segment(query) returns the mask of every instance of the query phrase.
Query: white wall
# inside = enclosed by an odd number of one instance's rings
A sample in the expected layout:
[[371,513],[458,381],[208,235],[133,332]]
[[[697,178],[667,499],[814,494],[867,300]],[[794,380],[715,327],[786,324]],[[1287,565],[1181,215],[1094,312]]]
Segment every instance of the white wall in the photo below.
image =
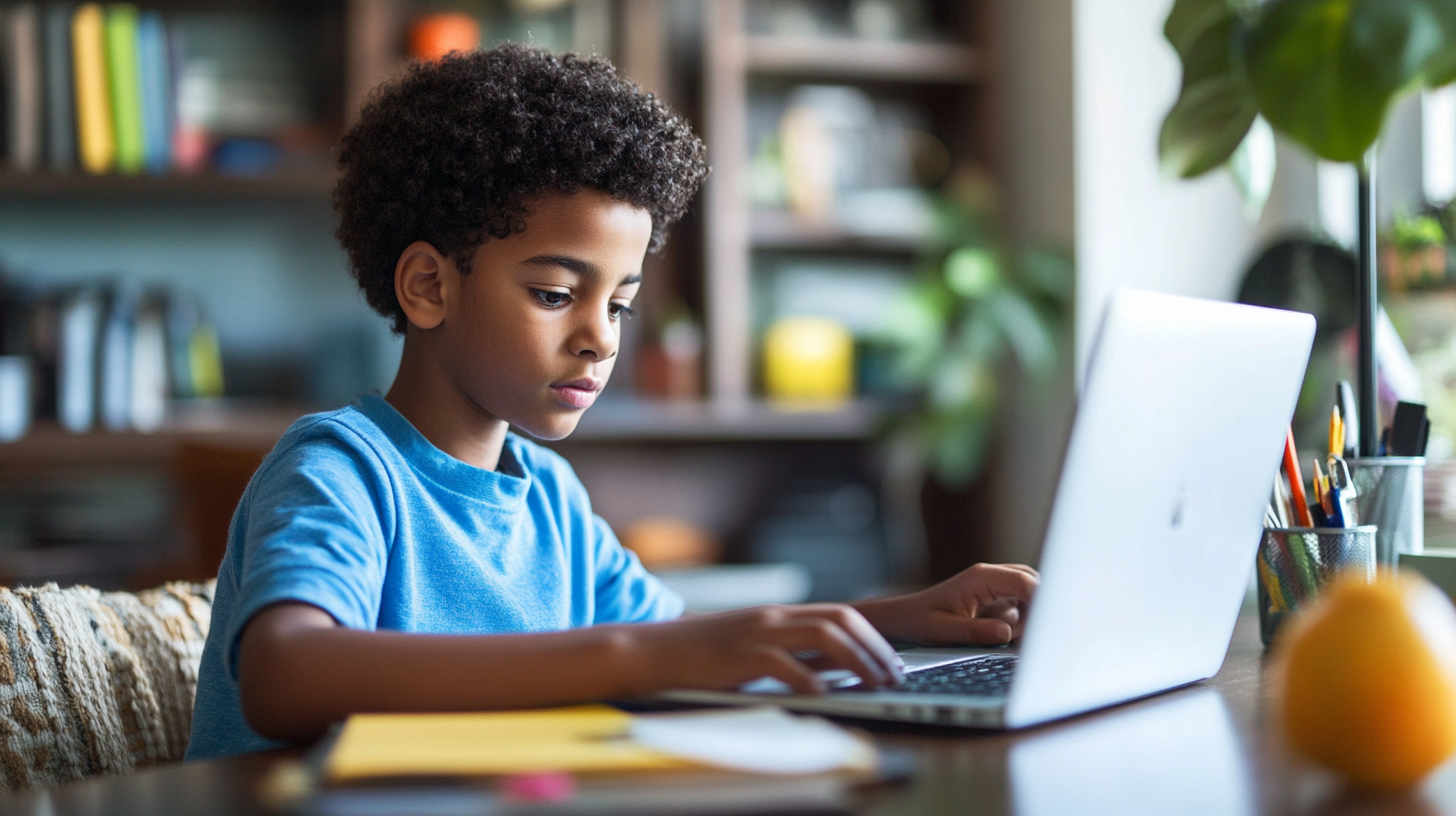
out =
[[1257,227],[1245,219],[1237,189],[1225,172],[1190,181],[1160,178],[1157,157],[1157,136],[1162,119],[1177,95],[1181,72],[1177,56],[1161,33],[1172,0],[1075,0],[1073,34],[1074,68],[1075,204],[1078,287],[1076,328],[1078,372],[1084,371],[1085,355],[1108,296],[1118,285],[1228,300],[1236,293],[1241,274],[1256,241]]

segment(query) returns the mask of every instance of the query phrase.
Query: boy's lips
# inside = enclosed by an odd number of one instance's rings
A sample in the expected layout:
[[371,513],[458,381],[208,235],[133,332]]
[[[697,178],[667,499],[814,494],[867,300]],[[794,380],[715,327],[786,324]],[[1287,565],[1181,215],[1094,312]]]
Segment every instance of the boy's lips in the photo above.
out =
[[592,405],[601,389],[601,382],[588,378],[584,378],[561,383],[552,384],[550,388],[567,404],[577,409],[584,409]]

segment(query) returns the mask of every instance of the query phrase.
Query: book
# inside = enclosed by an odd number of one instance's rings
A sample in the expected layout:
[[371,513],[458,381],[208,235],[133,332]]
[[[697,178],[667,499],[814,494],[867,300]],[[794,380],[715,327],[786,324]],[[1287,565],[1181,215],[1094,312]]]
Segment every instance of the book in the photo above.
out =
[[64,428],[75,433],[87,432],[93,426],[95,418],[98,339],[103,311],[102,293],[94,287],[83,287],[63,297],[59,311],[57,367],[57,417]]
[[225,384],[219,338],[213,327],[206,323],[199,323],[194,329],[188,341],[189,359],[189,375],[192,388],[192,395],[196,397],[222,397],[225,393]]
[[66,2],[52,2],[45,5],[44,22],[44,73],[46,117],[45,126],[46,155],[49,168],[55,172],[68,172],[75,167],[75,102],[72,73],[71,26],[72,5]]
[[14,169],[25,172],[37,168],[41,154],[42,94],[39,11],[34,2],[26,2],[12,7],[4,12],[5,65],[7,122],[6,134],[8,161]]
[[124,282],[114,287],[111,293],[101,336],[99,380],[99,403],[102,422],[107,429],[116,432],[131,429],[131,397],[133,340],[140,295],[134,285]]
[[166,312],[167,345],[169,357],[169,381],[171,393],[180,398],[196,397],[192,380],[192,336],[201,321],[201,309],[195,298],[175,293],[169,299]]
[[72,18],[71,34],[75,88],[75,114],[81,164],[86,171],[93,174],[105,174],[113,168],[116,150],[106,65],[103,11],[99,3],[86,3],[79,6]]
[[165,303],[160,295],[153,293],[146,296],[137,310],[131,345],[129,419],[132,428],[143,433],[153,433],[160,428],[166,415],[168,388],[168,357],[167,353]]
[[122,3],[107,6],[105,17],[105,46],[113,124],[115,135],[115,164],[117,171],[126,174],[137,174],[143,169],[146,157],[138,51],[139,14],[136,6]]
[[138,25],[137,40],[143,126],[145,140],[144,151],[146,170],[153,175],[163,175],[171,165],[171,144],[174,119],[174,101],[172,88],[170,47],[166,26],[161,15],[156,12],[146,12],[141,15]]

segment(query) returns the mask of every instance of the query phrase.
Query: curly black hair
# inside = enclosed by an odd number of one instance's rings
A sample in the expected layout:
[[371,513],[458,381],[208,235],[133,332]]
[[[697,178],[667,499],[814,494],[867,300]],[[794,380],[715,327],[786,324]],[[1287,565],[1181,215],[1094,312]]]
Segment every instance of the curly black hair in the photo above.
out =
[[436,62],[411,64],[401,77],[376,89],[343,139],[333,203],[340,217],[336,236],[350,257],[352,271],[371,307],[392,321],[394,332],[403,333],[407,321],[394,292],[396,261],[409,243],[425,240],[466,271],[476,248],[492,237],[503,239],[524,229],[532,199],[551,190],[571,194],[588,187],[646,210],[652,216],[651,252],[660,250],[669,227],[683,216],[707,171],[704,146],[682,117],[626,80],[604,58],[555,55],[537,48],[509,43],[489,52],[454,53]]

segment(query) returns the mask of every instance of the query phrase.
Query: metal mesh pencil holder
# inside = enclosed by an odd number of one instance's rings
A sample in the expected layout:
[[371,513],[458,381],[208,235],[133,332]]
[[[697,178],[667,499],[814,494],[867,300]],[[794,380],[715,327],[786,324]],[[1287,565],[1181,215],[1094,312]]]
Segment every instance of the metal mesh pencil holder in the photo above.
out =
[[1266,646],[1272,642],[1277,631],[1287,617],[1315,599],[1326,581],[1337,574],[1353,571],[1363,574],[1368,581],[1374,578],[1376,566],[1377,528],[1374,524],[1348,528],[1311,528],[1265,529],[1256,559],[1257,589],[1260,617],[1261,639]]
[[1384,567],[1396,567],[1401,553],[1419,553],[1423,551],[1424,529],[1424,457],[1370,457],[1347,460],[1357,492],[1356,504],[1359,522],[1377,526],[1377,563]]

